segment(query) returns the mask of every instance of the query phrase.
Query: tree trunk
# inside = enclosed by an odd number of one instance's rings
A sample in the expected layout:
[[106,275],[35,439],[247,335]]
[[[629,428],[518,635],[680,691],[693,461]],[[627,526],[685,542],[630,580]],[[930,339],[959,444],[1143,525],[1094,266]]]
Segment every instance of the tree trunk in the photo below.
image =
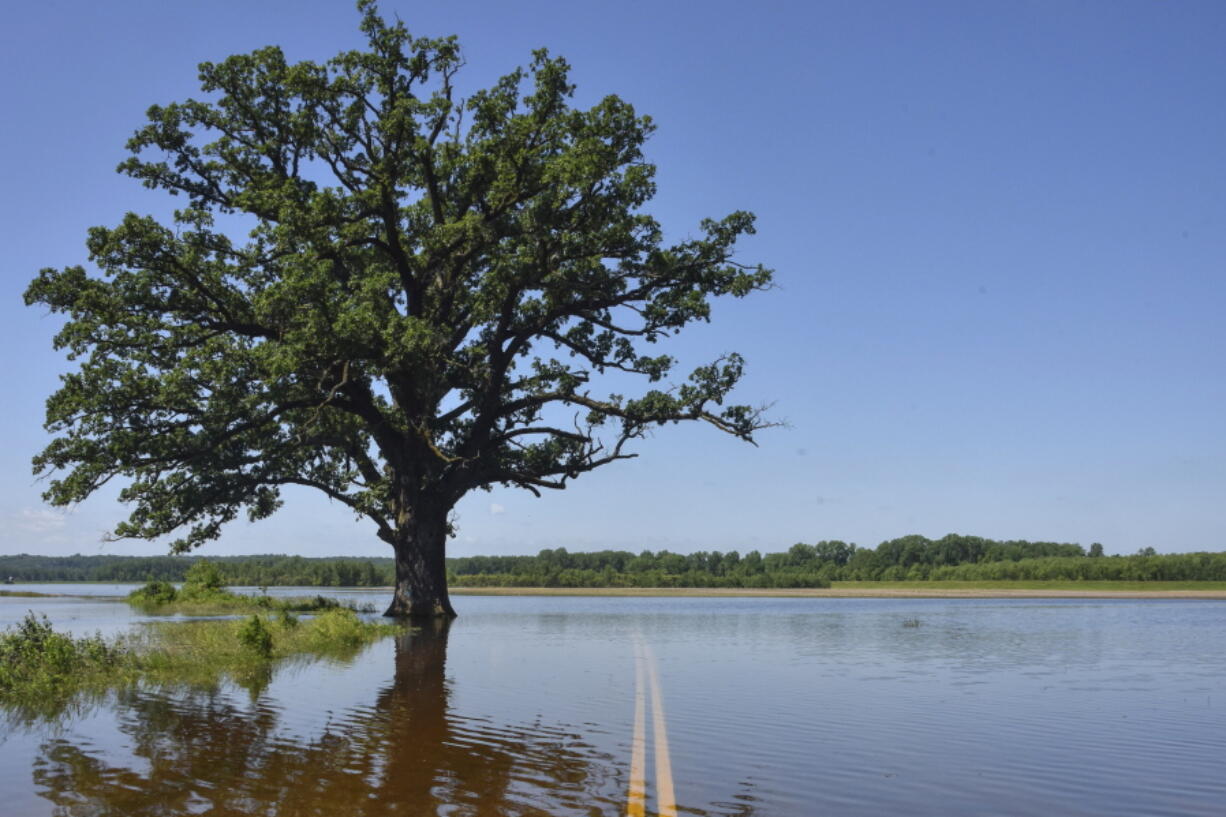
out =
[[445,560],[445,549],[447,534],[447,511],[440,513],[415,513],[400,526],[396,533],[394,545],[396,580],[393,599],[384,616],[417,619],[455,618],[456,614],[449,601]]

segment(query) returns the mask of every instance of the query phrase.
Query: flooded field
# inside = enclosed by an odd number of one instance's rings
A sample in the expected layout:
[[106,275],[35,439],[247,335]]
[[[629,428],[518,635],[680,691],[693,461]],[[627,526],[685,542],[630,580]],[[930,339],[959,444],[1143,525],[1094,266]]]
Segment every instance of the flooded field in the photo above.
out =
[[[283,665],[255,681],[209,689],[154,687],[118,690],[48,723],[7,711],[0,725],[0,811],[5,815],[637,815],[1220,815],[1226,798],[1226,603],[1207,601],[916,599],[573,598],[464,596],[455,600],[462,616],[451,625],[378,642],[350,661]],[[148,618],[106,598],[0,598],[0,626],[35,610],[79,634],[140,627]],[[349,591],[337,595],[386,604],[383,592]],[[45,592],[83,592],[80,587],[20,587]]]

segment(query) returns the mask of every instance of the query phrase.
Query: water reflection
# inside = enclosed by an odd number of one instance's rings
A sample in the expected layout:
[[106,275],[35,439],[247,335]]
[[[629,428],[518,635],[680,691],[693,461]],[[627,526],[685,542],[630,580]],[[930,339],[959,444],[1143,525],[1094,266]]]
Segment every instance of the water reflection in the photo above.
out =
[[394,678],[370,707],[351,708],[310,739],[285,735],[279,710],[259,697],[249,708],[218,692],[125,691],[117,693],[116,710],[130,759],[117,763],[115,747],[81,746],[60,736],[43,741],[32,775],[40,795],[55,804],[55,814],[158,815],[206,812],[211,815],[506,815],[617,814],[623,806],[624,771],[616,759],[598,751],[577,734],[538,722],[518,726],[465,717],[452,711],[445,669],[448,627],[444,624],[397,639]]
[[[1226,604],[1199,602],[1078,602],[963,600],[572,599],[467,597],[465,614],[450,629],[377,644],[347,661],[280,665],[272,677],[217,682],[212,689],[115,690],[57,721],[0,726],[0,815],[301,814],[619,815],[625,813],[635,709],[635,646],[642,638],[657,658],[680,815],[739,815],[972,817],[985,814],[1221,815],[1226,797]],[[650,814],[656,814],[654,738],[646,759]]]

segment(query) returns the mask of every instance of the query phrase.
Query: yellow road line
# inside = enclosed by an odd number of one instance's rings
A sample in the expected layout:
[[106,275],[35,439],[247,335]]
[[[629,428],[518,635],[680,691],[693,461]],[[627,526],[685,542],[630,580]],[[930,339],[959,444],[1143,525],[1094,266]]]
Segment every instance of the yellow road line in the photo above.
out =
[[636,651],[636,688],[634,734],[633,738],[629,793],[626,813],[628,817],[646,817],[646,799],[645,760],[646,748],[645,725],[645,699],[646,693],[645,670],[640,646]]
[[644,646],[651,683],[657,792],[658,817],[677,817],[677,809],[671,769],[671,761],[666,729],[663,700],[654,656],[648,647]]
[[646,817],[646,698],[650,692],[655,762],[657,813],[658,817],[677,817],[677,810],[666,725],[666,718],[655,655],[640,637],[635,643],[635,662],[636,676],[634,729],[628,799],[626,817]]

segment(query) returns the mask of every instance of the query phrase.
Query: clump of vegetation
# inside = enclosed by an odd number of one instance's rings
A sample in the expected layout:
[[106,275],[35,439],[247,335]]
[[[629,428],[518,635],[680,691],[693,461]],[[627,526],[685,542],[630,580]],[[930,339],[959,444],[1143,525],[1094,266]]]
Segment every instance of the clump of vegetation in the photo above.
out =
[[187,572],[181,594],[184,599],[192,599],[205,598],[214,595],[227,593],[224,581],[218,569],[212,562],[202,559],[192,565]]
[[199,560],[187,571],[185,583],[178,590],[166,581],[150,581],[127,596],[130,604],[148,612],[167,614],[177,613],[191,615],[200,615],[270,611],[318,612],[345,607],[356,612],[374,612],[373,605],[345,604],[333,598],[318,595],[311,597],[272,598],[266,595],[248,595],[233,593],[226,588],[220,571],[209,560]]
[[154,606],[168,604],[174,602],[178,596],[177,590],[171,583],[163,581],[149,581],[142,587],[131,592],[128,597],[130,603],[140,606]]
[[238,633],[239,642],[263,658],[269,658],[272,653],[272,634],[260,616],[254,615],[243,624]]
[[30,616],[0,635],[0,699],[6,708],[51,716],[61,711],[76,696],[140,682],[183,683],[211,686],[226,678],[241,684],[250,678],[267,676],[277,661],[294,658],[350,659],[361,647],[388,635],[403,632],[402,625],[364,620],[349,608],[337,607],[302,621],[287,611],[241,619],[156,623],[137,634],[108,640],[99,635],[79,639],[55,631],[45,617]]
[[354,648],[363,643],[367,624],[354,612],[345,608],[338,608],[326,612],[311,619],[304,635],[306,643],[314,650],[324,650]]
[[231,673],[244,673],[274,660],[304,655],[347,658],[358,648],[384,636],[404,631],[402,625],[381,621],[376,622],[363,619],[350,608],[337,607],[302,620],[285,610],[269,616],[261,614],[242,619],[183,622],[158,622],[147,629],[145,641],[131,645],[144,676],[160,680],[178,680],[195,677],[206,667],[220,667]]
[[0,692],[9,694],[18,689],[34,695],[52,694],[83,679],[109,672],[121,661],[124,652],[98,635],[79,639],[55,632],[45,616],[37,617],[32,611],[17,625],[0,635]]

